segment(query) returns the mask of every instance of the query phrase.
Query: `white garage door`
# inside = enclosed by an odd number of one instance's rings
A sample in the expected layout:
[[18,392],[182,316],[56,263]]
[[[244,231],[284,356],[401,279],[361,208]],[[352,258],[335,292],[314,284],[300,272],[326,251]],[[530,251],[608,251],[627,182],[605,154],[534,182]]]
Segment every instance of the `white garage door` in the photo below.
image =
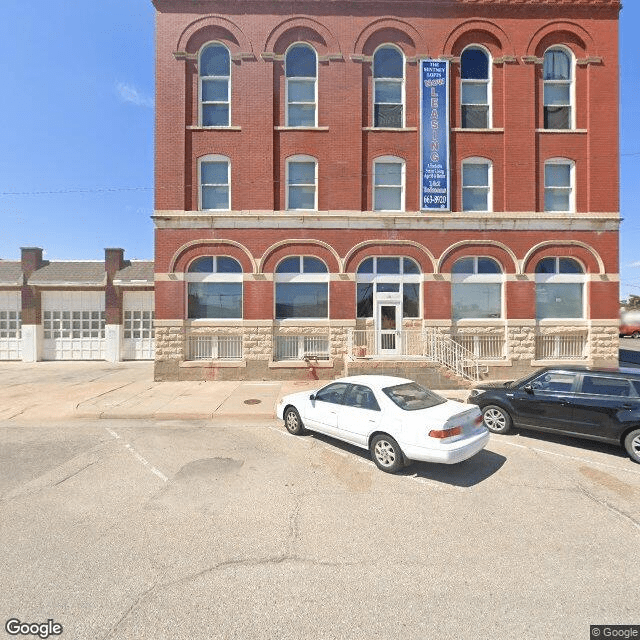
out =
[[21,320],[21,293],[12,291],[10,292],[0,292],[0,360],[22,360]]
[[103,292],[81,291],[83,292],[42,292],[43,329],[44,331],[43,360],[104,360],[106,356],[105,341],[105,297]]
[[153,323],[154,319],[154,292],[123,292],[123,312],[124,316],[123,335],[123,360],[154,360],[155,343]]

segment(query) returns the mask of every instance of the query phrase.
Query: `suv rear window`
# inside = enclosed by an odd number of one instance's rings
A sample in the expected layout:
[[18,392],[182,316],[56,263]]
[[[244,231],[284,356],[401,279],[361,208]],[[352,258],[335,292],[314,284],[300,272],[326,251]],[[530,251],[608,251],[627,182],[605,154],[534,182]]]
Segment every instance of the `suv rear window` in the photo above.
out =
[[584,375],[582,385],[582,393],[587,394],[609,396],[626,397],[633,395],[629,381],[617,378]]
[[382,389],[384,393],[398,406],[403,410],[410,411],[425,409],[441,404],[447,401],[444,397],[424,388],[416,383],[408,383]]

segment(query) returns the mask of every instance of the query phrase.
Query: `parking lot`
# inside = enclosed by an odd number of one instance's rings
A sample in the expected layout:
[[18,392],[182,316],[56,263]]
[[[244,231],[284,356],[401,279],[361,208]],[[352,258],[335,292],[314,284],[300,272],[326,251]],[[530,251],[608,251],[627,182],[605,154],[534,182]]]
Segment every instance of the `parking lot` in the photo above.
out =
[[292,437],[271,419],[249,426],[240,420],[102,420],[77,417],[63,420],[6,420],[0,424],[0,530],[4,556],[0,572],[2,615],[30,622],[53,620],[63,625],[63,638],[135,639],[266,638],[589,638],[589,624],[638,623],[637,606],[640,582],[636,559],[640,536],[640,469],[617,447],[521,433],[492,437],[486,450],[456,467],[414,464],[395,477],[378,471],[364,452],[320,436]]

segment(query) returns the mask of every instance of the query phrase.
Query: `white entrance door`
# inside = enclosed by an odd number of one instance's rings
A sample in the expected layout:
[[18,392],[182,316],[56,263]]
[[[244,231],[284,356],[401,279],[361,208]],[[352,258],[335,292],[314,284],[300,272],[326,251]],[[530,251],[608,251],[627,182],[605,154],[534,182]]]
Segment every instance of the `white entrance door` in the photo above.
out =
[[0,292],[0,360],[22,360],[21,320],[21,295],[19,291],[9,291],[5,292]]
[[377,306],[376,325],[376,334],[378,355],[398,355],[401,351],[401,303],[395,302],[378,302]]
[[123,333],[123,360],[154,360],[155,344],[153,323],[154,319],[154,293],[150,291],[143,291],[139,292],[123,292],[123,312],[124,316]]
[[96,291],[55,291],[42,293],[43,334],[43,360],[104,360],[106,356],[105,333],[105,293]]

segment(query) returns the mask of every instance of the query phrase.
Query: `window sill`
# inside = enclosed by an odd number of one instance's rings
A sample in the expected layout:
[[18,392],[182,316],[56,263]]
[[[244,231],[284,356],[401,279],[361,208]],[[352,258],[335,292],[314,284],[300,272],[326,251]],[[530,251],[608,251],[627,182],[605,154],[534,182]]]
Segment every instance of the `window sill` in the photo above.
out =
[[543,129],[535,129],[536,133],[562,134],[587,134],[589,130],[585,129],[547,129],[541,128]]
[[371,132],[416,132],[418,131],[417,127],[363,127],[361,130]]
[[323,368],[330,369],[334,367],[334,363],[332,359],[328,360],[321,360],[315,361],[312,357],[309,362],[302,360],[269,361],[268,365],[268,369],[298,368],[296,369],[313,367],[314,368]]
[[215,126],[211,127],[197,126],[187,126],[185,129],[195,131],[241,131],[241,126]]
[[454,132],[482,133],[504,133],[504,128],[467,128],[458,127],[450,129]]
[[183,361],[179,363],[179,368],[198,368],[205,367],[212,368],[210,367],[223,368],[246,368],[247,364],[244,360],[233,361],[229,360],[218,360],[213,359],[209,360],[195,360]]
[[591,366],[594,364],[593,360],[588,357],[583,358],[552,359],[540,360],[532,360],[530,365],[534,367],[538,366],[540,367],[559,366],[569,366],[574,364],[578,364],[581,366]]
[[278,126],[274,127],[274,131],[330,131],[328,126],[304,127],[279,126]]

